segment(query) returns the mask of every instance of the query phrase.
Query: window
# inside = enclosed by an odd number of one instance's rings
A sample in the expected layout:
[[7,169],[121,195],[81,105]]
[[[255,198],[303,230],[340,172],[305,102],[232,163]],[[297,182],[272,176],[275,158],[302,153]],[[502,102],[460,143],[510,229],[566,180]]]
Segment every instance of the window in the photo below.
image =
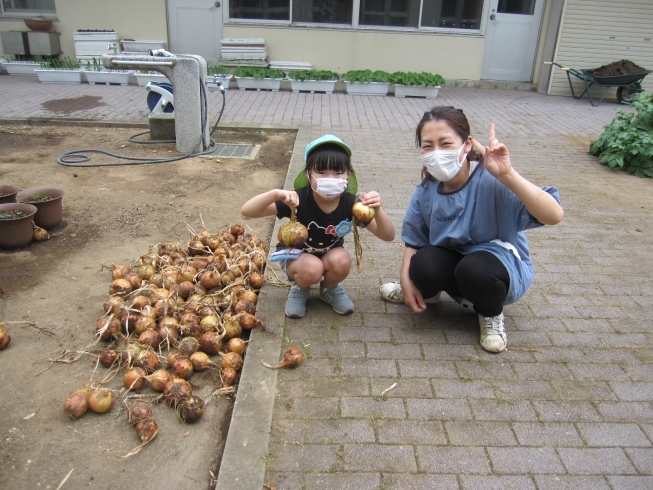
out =
[[310,23],[344,24],[348,25],[352,25],[353,0],[292,0],[293,16],[293,22]]
[[25,14],[30,15],[46,13],[54,14],[56,12],[55,7],[55,0],[1,0],[0,5],[2,14]]
[[230,18],[239,19],[283,20],[290,21],[290,15],[289,0],[231,0],[229,8],[230,12]]
[[360,24],[370,26],[383,26],[406,27],[418,28],[420,0],[360,0]]
[[[239,20],[274,20],[297,23],[333,24],[354,27],[391,27],[415,29],[424,28],[437,28],[479,30],[482,16],[484,0],[229,0],[230,19]],[[529,8],[522,6],[536,0],[499,0],[507,4],[506,9],[520,9]],[[354,25],[355,19],[354,12],[358,12],[358,23]]]
[[482,14],[483,0],[441,0],[439,1],[425,1],[422,14],[422,19],[421,26],[426,27],[458,28],[461,29],[479,29]]

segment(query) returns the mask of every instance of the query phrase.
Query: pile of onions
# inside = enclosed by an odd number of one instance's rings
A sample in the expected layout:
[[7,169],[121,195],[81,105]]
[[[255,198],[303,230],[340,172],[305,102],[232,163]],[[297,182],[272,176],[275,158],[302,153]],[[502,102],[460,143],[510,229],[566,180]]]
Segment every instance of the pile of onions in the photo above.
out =
[[[141,400],[127,404],[129,400],[148,397],[146,390],[161,394],[167,405],[176,410],[181,421],[185,423],[198,422],[206,410],[205,402],[193,392],[193,387],[201,388],[201,380],[207,380],[214,387],[213,376],[197,374],[207,370],[219,373],[224,388],[234,385],[242,368],[249,330],[261,326],[262,322],[256,315],[258,292],[265,282],[266,245],[238,223],[215,235],[206,231],[194,233],[185,245],[174,243],[159,243],[131,265],[115,264],[111,267],[109,295],[103,305],[104,314],[94,325],[95,338],[109,343],[98,355],[98,362],[109,369],[111,376],[119,372],[122,377],[122,402],[128,406],[128,421],[133,424],[142,443],[146,444],[157,435],[159,428],[153,417],[153,406]],[[72,418],[79,418],[89,409],[96,413],[109,412],[114,403],[114,392],[104,388],[91,389],[90,384],[83,389],[76,391],[66,401],[64,409]],[[306,229],[293,219],[298,229],[290,233],[292,246],[299,246],[306,238]],[[8,343],[9,337],[0,323],[0,349],[5,335]],[[191,387],[189,379],[194,376],[200,377]]]

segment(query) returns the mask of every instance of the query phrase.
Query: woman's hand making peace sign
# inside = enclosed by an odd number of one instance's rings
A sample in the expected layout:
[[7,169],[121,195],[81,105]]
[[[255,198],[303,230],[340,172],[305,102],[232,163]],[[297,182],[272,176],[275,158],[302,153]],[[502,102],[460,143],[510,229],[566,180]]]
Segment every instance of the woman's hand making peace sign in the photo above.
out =
[[513,169],[511,163],[508,150],[506,146],[498,141],[495,136],[495,127],[494,123],[490,123],[489,130],[489,146],[484,146],[472,137],[472,144],[484,157],[484,166],[494,177],[499,178],[504,177],[509,175]]

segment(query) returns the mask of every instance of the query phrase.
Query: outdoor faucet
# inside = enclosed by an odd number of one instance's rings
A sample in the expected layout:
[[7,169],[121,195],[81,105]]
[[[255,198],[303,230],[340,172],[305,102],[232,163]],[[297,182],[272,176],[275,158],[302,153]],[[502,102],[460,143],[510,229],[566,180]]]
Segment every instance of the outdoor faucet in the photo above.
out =
[[112,42],[112,43],[108,45],[108,49],[112,49],[113,50],[113,54],[116,55],[118,54],[118,45],[116,42]]

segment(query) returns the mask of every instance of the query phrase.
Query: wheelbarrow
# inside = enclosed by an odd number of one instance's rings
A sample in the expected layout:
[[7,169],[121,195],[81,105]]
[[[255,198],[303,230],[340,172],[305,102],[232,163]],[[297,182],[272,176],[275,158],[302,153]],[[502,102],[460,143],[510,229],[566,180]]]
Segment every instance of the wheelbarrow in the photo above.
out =
[[[629,104],[633,101],[634,95],[642,91],[640,82],[653,71],[649,70],[639,73],[623,75],[598,77],[590,73],[596,69],[581,69],[579,70],[563,66],[554,62],[544,62],[544,64],[553,65],[558,67],[567,74],[568,79],[572,95],[575,99],[580,99],[587,93],[592,106],[596,107],[603,101],[609,90],[609,89],[617,87],[616,95],[618,102]],[[584,82],[585,89],[580,95],[576,95],[573,85],[571,75]],[[600,99],[596,103],[589,89],[594,85],[604,88],[606,89]]]

